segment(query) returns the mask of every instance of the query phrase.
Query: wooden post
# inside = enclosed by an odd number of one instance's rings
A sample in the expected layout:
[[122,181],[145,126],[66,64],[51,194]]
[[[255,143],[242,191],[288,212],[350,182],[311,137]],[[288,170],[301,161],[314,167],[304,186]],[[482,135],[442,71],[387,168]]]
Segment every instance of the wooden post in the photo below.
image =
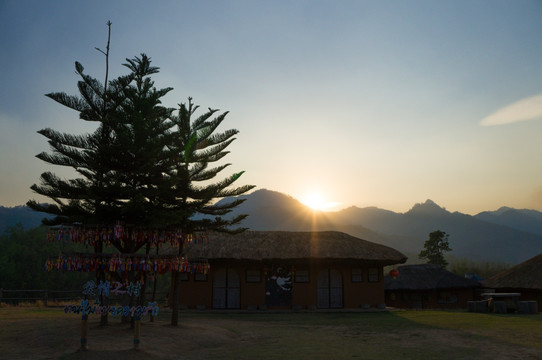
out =
[[139,350],[140,342],[140,335],[141,319],[140,315],[135,315],[134,328],[134,348],[135,350]]
[[88,350],[87,338],[88,334],[88,313],[87,315],[86,313],[82,315],[81,332],[81,346],[79,350],[84,351]]

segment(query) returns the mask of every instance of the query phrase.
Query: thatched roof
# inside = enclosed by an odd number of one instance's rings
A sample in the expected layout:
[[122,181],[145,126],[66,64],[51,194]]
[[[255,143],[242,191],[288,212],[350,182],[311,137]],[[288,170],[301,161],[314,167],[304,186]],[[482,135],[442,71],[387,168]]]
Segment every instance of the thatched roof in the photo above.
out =
[[258,261],[279,259],[283,260],[304,259],[343,259],[360,260],[388,265],[406,262],[407,257],[398,251],[389,247],[367,241],[339,232],[332,231],[322,232],[297,232],[275,231],[247,231],[234,235],[219,233],[209,234],[209,241],[205,244],[192,244],[187,250],[188,258],[224,259],[251,260]]
[[438,265],[428,264],[421,264],[419,265],[405,265],[397,267],[399,274],[394,280],[390,275],[385,276],[385,290],[428,290],[439,289],[466,288],[481,287],[477,281],[465,278],[450,272]]
[[537,290],[542,290],[542,278],[540,272],[542,269],[542,254],[540,254],[486,280],[482,282],[484,286],[490,288],[526,289]]

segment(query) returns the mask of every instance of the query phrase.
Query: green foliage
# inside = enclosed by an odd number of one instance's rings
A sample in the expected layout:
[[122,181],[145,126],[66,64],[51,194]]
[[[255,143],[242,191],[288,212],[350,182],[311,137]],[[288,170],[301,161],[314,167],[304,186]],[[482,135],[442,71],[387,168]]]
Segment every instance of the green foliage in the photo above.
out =
[[449,246],[449,240],[448,242],[449,235],[442,231],[437,230],[429,234],[429,239],[425,241],[424,246],[424,250],[421,251],[418,256],[421,259],[427,260],[427,263],[432,264],[440,265],[445,268],[448,264],[444,257],[444,253],[452,250]]
[[7,229],[0,237],[0,288],[9,289],[34,289],[67,290],[79,289],[84,282],[95,275],[86,273],[63,273],[59,271],[47,272],[44,268],[47,257],[59,253],[64,250],[73,251],[79,250],[76,244],[49,243],[45,241],[47,232],[46,227],[39,227],[24,231],[26,230],[19,224]]
[[[226,149],[234,140],[238,130],[233,128],[217,134],[216,130],[224,120],[228,112],[223,113],[213,117],[219,110],[210,109],[193,120],[193,116],[198,108],[189,97],[188,104],[181,104],[177,114],[171,118],[177,129],[173,136],[173,142],[171,150],[175,157],[174,166],[170,174],[173,181],[172,188],[174,196],[171,206],[180,215],[177,220],[177,224],[190,230],[211,230],[233,232],[243,231],[243,228],[233,229],[229,227],[237,224],[247,216],[241,215],[229,220],[221,218],[245,200],[237,199],[230,202],[217,204],[214,199],[241,195],[255,186],[249,185],[233,188],[229,187],[241,176],[243,172],[235,173],[217,182],[209,182],[230,165],[228,163],[209,168],[209,165],[219,161],[229,153]],[[203,214],[204,218],[194,219],[193,214]]]
[[[200,230],[241,231],[230,227],[240,222],[246,215],[228,219],[221,218],[244,200],[236,200],[226,204],[216,204],[216,199],[240,195],[253,188],[253,185],[230,188],[243,172],[236,173],[213,183],[214,178],[230,164],[222,164],[209,169],[209,164],[217,162],[229,153],[226,149],[239,131],[234,129],[216,132],[228,113],[217,114],[218,110],[211,110],[192,118],[199,106],[194,106],[190,97],[188,105],[181,104],[176,115],[175,110],[161,105],[161,100],[172,88],[155,89],[151,76],[159,71],[152,65],[149,56],[143,55],[130,59],[124,64],[130,73],[110,81],[107,87],[85,73],[82,65],[76,62],[76,71],[82,79],[78,82],[79,96],[71,96],[64,93],[53,93],[46,95],[61,104],[78,112],[81,119],[98,122],[99,126],[94,133],[82,135],[65,134],[49,129],[38,132],[48,138],[52,153],[39,153],[38,158],[53,165],[72,167],[81,176],[75,179],[61,179],[51,172],[41,174],[41,184],[31,186],[34,191],[53,200],[54,204],[41,204],[33,200],[26,203],[31,209],[55,215],[55,219],[43,221],[47,224],[74,224],[112,226],[119,221],[141,227],[181,227],[185,233]],[[124,243],[116,242],[115,246],[121,253],[134,252],[145,244]],[[193,220],[195,214],[201,214],[215,218]]]
[[475,274],[483,279],[487,279],[495,275],[505,271],[509,269],[511,265],[504,262],[484,261],[476,261],[465,259],[452,259],[450,266],[450,271],[456,274],[463,276],[466,274]]
[[[51,172],[41,174],[41,184],[31,186],[35,192],[52,200],[53,204],[41,204],[33,199],[26,204],[32,209],[54,215],[52,220],[44,219],[43,224],[71,224],[112,227],[119,221],[129,227],[150,228],[180,228],[183,234],[206,230],[238,232],[244,228],[232,228],[247,216],[242,214],[228,220],[222,217],[245,200],[239,199],[217,205],[216,199],[241,195],[254,187],[250,185],[232,188],[243,172],[239,172],[214,182],[215,177],[230,164],[208,167],[222,159],[229,153],[226,149],[235,139],[237,129],[216,132],[228,113],[217,114],[218,110],[211,109],[199,116],[192,118],[199,106],[194,106],[190,97],[188,104],[181,104],[176,115],[172,109],[161,106],[161,100],[172,88],[156,89],[151,78],[160,68],[152,66],[149,56],[142,54],[123,64],[131,73],[108,82],[104,84],[85,74],[82,64],[76,62],[76,72],[82,79],[78,82],[79,96],[71,96],[64,93],[53,93],[46,95],[61,104],[78,112],[80,119],[97,122],[99,126],[94,133],[81,135],[64,134],[47,128],[38,132],[50,140],[51,153],[41,153],[37,157],[49,164],[73,168],[80,176],[74,179],[62,179]],[[126,236],[121,239],[116,238],[109,240],[121,254],[135,253],[147,245],[145,250],[149,254],[151,243],[138,242],[132,237]],[[179,277],[175,278],[173,319],[178,317]],[[94,246],[94,253],[103,252],[103,242],[97,241]],[[183,247],[179,246],[178,253],[182,255]]]
[[98,127],[92,134],[72,135],[45,128],[38,132],[48,138],[52,152],[37,154],[38,158],[53,165],[73,168],[81,176],[75,179],[61,179],[51,172],[41,174],[41,184],[31,186],[35,192],[52,199],[54,203],[45,205],[30,200],[27,205],[35,210],[55,215],[54,219],[43,222],[50,225],[78,223],[85,224],[114,225],[117,221],[144,226],[152,224],[159,216],[149,216],[157,211],[156,188],[164,178],[162,174],[168,170],[164,161],[166,154],[163,150],[167,144],[163,141],[172,123],[168,120],[171,110],[160,105],[160,98],[169,92],[170,88],[156,90],[149,76],[157,72],[158,68],[150,66],[150,58],[143,54],[124,64],[132,73],[110,81],[107,87],[85,73],[82,65],[76,62],[76,72],[82,77],[78,84],[80,96],[72,96],[62,93],[52,93],[46,95],[61,104],[78,112],[81,119],[100,123]]
[[[104,84],[86,74],[82,65],[76,61],[76,73],[82,78],[78,83],[79,97],[60,92],[46,95],[64,106],[79,112],[79,119],[98,122],[98,128],[92,134],[72,135],[45,128],[38,133],[48,138],[52,153],[41,153],[37,157],[49,164],[73,168],[81,177],[73,179],[61,179],[50,171],[41,174],[41,183],[31,187],[35,192],[52,200],[53,204],[41,204],[34,200],[27,201],[27,205],[34,210],[54,215],[53,220],[43,219],[44,224],[72,224],[112,228],[118,221],[129,227],[166,229],[174,227],[184,234],[205,230],[239,232],[244,228],[231,229],[247,216],[239,215],[231,219],[221,218],[243,201],[239,199],[226,203],[217,204],[216,199],[241,195],[254,187],[250,185],[230,188],[243,172],[239,172],[213,183],[214,178],[230,164],[224,164],[209,168],[209,164],[219,161],[230,152],[225,149],[233,142],[238,131],[234,129],[216,133],[228,112],[217,115],[218,110],[211,109],[198,117],[192,118],[197,108],[189,98],[188,105],[181,103],[176,116],[173,109],[162,106],[160,101],[172,88],[156,89],[151,76],[159,71],[145,54],[126,61],[123,65],[131,72],[108,82],[109,35],[106,52],[101,51],[106,57],[106,77]],[[121,254],[134,253],[144,248],[149,255],[152,243],[139,242],[131,236],[109,239]],[[175,275],[173,325],[177,324],[180,277]],[[94,243],[94,253],[102,253],[104,244],[102,239]],[[184,252],[182,244],[178,250],[180,256]],[[108,22],[109,34],[112,22]],[[105,278],[102,270],[99,278]]]

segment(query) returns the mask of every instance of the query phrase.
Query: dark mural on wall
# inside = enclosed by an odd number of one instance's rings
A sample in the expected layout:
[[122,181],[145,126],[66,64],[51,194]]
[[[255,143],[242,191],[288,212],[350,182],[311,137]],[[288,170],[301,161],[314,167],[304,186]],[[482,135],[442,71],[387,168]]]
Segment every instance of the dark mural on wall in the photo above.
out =
[[265,303],[269,306],[291,306],[292,300],[292,275],[288,266],[274,266],[266,270],[266,292]]

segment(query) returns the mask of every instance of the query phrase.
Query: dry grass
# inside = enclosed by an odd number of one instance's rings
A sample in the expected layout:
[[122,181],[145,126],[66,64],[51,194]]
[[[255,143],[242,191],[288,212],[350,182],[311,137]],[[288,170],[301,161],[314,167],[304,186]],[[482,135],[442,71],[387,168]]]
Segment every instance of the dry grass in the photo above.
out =
[[411,311],[371,313],[357,312],[308,312],[304,313],[240,312],[217,312],[207,311],[182,313],[179,327],[169,326],[169,312],[162,311],[156,322],[143,321],[140,351],[133,350],[133,329],[112,317],[109,326],[99,327],[99,316],[91,316],[89,321],[88,352],[78,352],[80,333],[80,316],[64,313],[61,308],[2,307],[0,311],[0,358],[7,359],[174,359],[378,359],[538,359],[542,358],[542,318],[538,315],[531,316],[478,314],[462,312]]
[[49,307],[50,308],[54,308],[63,307],[66,305],[72,304],[79,301],[67,301],[47,300],[47,307],[45,305],[44,300],[34,300],[32,301],[19,302],[16,304],[11,304],[3,302],[0,302],[0,308],[40,308],[44,309]]

